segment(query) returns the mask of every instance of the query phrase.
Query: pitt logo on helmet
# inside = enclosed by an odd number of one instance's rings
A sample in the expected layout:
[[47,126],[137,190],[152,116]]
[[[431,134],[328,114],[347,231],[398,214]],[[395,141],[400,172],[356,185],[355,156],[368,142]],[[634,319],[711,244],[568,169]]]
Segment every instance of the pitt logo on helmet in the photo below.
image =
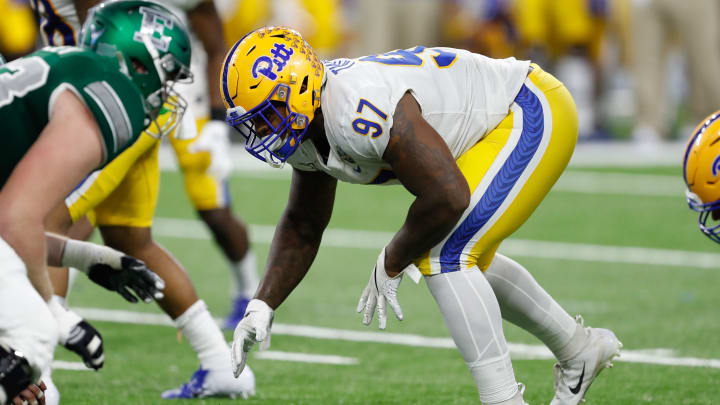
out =
[[324,75],[324,67],[314,51],[298,32],[285,27],[265,27],[249,33],[232,47],[224,62],[220,80],[220,88],[226,108],[226,121],[246,138],[246,150],[257,158],[275,167],[282,166],[299,145],[320,103],[320,96]]
[[281,43],[275,43],[273,49],[269,52],[276,58],[272,59],[268,56],[259,56],[253,65],[252,72],[253,78],[258,78],[258,73],[259,73],[267,77],[271,80],[277,80],[277,75],[272,72],[273,65],[277,66],[277,71],[279,72],[283,70],[283,69],[294,52],[292,48],[288,49]]

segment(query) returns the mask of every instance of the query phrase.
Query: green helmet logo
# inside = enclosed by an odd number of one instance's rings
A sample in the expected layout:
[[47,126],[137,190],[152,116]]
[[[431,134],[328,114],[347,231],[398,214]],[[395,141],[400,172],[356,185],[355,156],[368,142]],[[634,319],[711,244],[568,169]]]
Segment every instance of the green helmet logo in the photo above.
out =
[[[189,69],[191,54],[190,41],[187,32],[178,18],[162,5],[150,1],[140,0],[117,0],[99,4],[91,9],[80,35],[80,44],[98,54],[118,59],[118,69],[127,75],[139,89],[146,102],[146,108],[152,119],[156,119],[161,110],[182,113],[187,104],[173,88],[176,82],[189,81],[193,78]],[[179,119],[168,120],[176,125]],[[166,127],[165,132],[173,129]]]

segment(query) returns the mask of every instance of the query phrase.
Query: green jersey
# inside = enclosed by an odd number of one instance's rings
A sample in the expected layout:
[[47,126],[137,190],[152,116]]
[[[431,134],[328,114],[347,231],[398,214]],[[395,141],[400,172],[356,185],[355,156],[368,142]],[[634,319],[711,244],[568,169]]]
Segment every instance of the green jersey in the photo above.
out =
[[37,139],[47,124],[52,113],[57,96],[65,90],[70,90],[82,100],[95,119],[102,135],[103,147],[102,167],[134,142],[149,123],[140,91],[127,76],[120,72],[118,63],[109,58],[78,47],[47,47],[25,57],[0,66],[0,123],[3,127],[0,144],[0,187],[4,184],[15,166]]

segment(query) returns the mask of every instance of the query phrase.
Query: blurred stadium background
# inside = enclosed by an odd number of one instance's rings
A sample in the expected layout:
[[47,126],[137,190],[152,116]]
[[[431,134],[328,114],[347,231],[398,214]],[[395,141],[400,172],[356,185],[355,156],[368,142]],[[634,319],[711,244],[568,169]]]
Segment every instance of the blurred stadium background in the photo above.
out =
[[[627,348],[616,368],[597,380],[587,398],[590,404],[716,404],[720,395],[720,324],[717,320],[720,251],[700,233],[684,201],[680,154],[695,124],[720,107],[717,73],[720,35],[714,23],[720,16],[720,1],[705,0],[216,0],[230,44],[255,27],[270,24],[294,26],[325,58],[352,57],[422,44],[467,48],[489,56],[531,58],[566,83],[580,107],[581,137],[570,167],[528,223],[499,249],[524,264],[570,312],[583,314],[587,323],[614,329]],[[376,254],[402,222],[410,197],[402,188],[341,187],[331,225],[312,271],[277,314],[271,350],[250,357],[258,379],[258,394],[251,402],[286,404],[399,404],[476,403],[477,396],[473,382],[449,339],[441,317],[426,289],[406,281],[400,290],[406,321],[389,323],[389,334],[363,327],[354,308]],[[130,306],[79,278],[68,302],[99,327],[106,340],[106,367],[99,373],[80,371],[75,357],[59,348],[55,378],[65,404],[160,404],[159,392],[182,381],[197,367],[188,347],[154,306]],[[221,255],[192,213],[171,153],[162,150],[163,176],[153,234],[180,259],[216,318],[228,311],[230,280]],[[249,159],[237,144],[231,188],[236,212],[251,226],[251,238],[263,264],[274,227],[287,199],[289,170],[271,171]],[[532,404],[548,403],[552,395],[552,362],[536,340],[511,325],[506,325],[518,378],[528,386],[525,398]],[[24,0],[0,0],[0,53],[13,59],[38,47],[34,17]],[[192,403],[219,403],[208,399]]]
[[[720,105],[720,83],[713,78],[720,54],[717,44],[720,33],[714,23],[720,8],[716,1],[699,0],[388,0],[215,0],[224,23],[227,43],[231,44],[250,30],[263,25],[288,25],[296,28],[324,58],[353,57],[419,45],[460,47],[498,58],[513,56],[533,60],[562,80],[570,89],[579,107],[581,134],[583,141],[621,140],[636,147],[636,152],[650,155],[663,150],[666,142],[684,140],[694,125]],[[0,0],[0,52],[10,59],[27,53],[39,45],[35,25],[27,0]]]

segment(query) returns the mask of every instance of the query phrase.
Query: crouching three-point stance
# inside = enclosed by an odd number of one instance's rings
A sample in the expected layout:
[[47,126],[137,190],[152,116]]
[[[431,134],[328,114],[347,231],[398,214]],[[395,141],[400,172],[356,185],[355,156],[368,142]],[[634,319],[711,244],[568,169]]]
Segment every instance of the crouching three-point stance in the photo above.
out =
[[321,63],[311,48],[294,30],[283,28],[263,28],[251,33],[234,45],[225,62],[220,81],[227,106],[227,121],[245,135],[247,151],[275,167],[288,163],[294,167],[288,205],[278,224],[261,285],[235,332],[233,356],[239,372],[253,343],[267,339],[274,311],[306,274],[316,254],[332,212],[337,180],[363,184],[400,183],[415,196],[404,224],[379,255],[357,308],[368,325],[377,309],[381,329],[386,327],[386,305],[403,319],[396,292],[405,268],[420,270],[477,385],[482,404],[523,404],[522,390],[516,381],[502,327],[502,317],[537,335],[557,357],[555,404],[578,404],[595,377],[619,351],[621,345],[610,330],[586,328],[558,305],[521,265],[495,252],[503,240],[521,226],[537,207],[567,165],[577,139],[577,113],[571,96],[560,81],[528,61],[496,60],[458,49],[418,47],[354,59],[339,59]]

